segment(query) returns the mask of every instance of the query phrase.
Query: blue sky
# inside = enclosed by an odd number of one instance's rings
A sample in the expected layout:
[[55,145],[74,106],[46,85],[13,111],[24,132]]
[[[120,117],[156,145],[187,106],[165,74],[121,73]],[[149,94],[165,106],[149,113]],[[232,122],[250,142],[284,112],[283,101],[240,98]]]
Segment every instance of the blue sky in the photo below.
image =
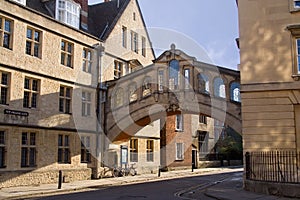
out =
[[[225,0],[138,0],[141,8],[146,25],[148,29],[153,46],[157,57],[163,51],[169,49],[171,43],[175,43],[176,47],[184,51],[188,54],[195,57],[199,60],[205,62],[209,62],[221,66],[229,68],[236,69],[239,62],[239,51],[234,40],[238,37],[238,25],[237,8],[235,0],[223,1]],[[89,4],[92,4],[102,2],[102,0],[89,0]]]

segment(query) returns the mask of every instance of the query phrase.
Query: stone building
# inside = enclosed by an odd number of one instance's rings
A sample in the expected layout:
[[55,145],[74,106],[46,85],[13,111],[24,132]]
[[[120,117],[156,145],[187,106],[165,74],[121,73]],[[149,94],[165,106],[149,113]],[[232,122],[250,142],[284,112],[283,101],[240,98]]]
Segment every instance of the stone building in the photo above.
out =
[[[299,22],[300,18],[300,2],[296,0],[278,0],[274,1],[270,0],[245,0],[241,1],[237,1],[238,5],[240,34],[239,43],[241,59],[240,64],[242,91],[242,105],[243,127],[244,152],[262,152],[279,151],[300,152],[300,118],[299,105],[300,99],[299,90],[300,86],[299,77],[299,50],[300,45],[299,34],[300,26]],[[288,185],[289,190],[283,191],[284,183],[278,185],[258,182],[251,185],[252,181],[246,180],[246,188],[248,189],[266,192],[271,188],[274,193],[294,195],[296,190],[290,190],[296,185]],[[280,171],[280,168],[286,163],[291,170],[293,164],[286,160],[275,165],[271,163],[259,167],[267,170],[268,167],[273,166],[273,171]],[[280,177],[284,177],[288,171],[282,172]],[[273,182],[285,182],[279,179],[271,181]],[[295,174],[290,174],[285,178],[294,177]],[[273,172],[270,172],[268,178],[271,178]]]
[[[98,5],[88,6],[87,0],[49,0],[45,1],[29,0],[2,0],[0,4],[0,65],[1,83],[0,128],[0,174],[0,187],[35,184],[52,183],[58,181],[58,171],[62,169],[65,182],[88,179],[98,176],[102,161],[101,146],[103,141],[97,121],[97,101],[101,95],[97,92],[101,82],[119,77],[135,69],[151,63],[154,57],[149,39],[137,1],[133,0],[107,1]],[[102,19],[96,9],[102,10],[110,9],[111,19],[104,19],[107,15],[103,12]],[[142,138],[148,137],[146,132]]]

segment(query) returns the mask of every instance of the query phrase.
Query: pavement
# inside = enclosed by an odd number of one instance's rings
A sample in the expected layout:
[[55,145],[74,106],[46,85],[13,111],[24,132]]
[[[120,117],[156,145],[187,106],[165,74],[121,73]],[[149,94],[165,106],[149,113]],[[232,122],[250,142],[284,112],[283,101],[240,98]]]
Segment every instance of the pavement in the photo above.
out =
[[[4,188],[0,189],[0,200],[5,199],[10,200],[31,198],[33,197],[48,196],[76,192],[81,192],[115,186],[134,184],[153,181],[158,181],[186,177],[197,176],[202,174],[205,175],[220,173],[238,172],[243,173],[243,167],[228,168],[222,167],[224,168],[206,168],[190,170],[181,170],[165,172],[162,172],[158,178],[158,174],[145,174],[141,175],[99,179],[95,180],[90,180],[78,181],[70,183],[63,183],[61,189],[58,189],[58,184],[46,184],[35,186],[28,186]],[[189,189],[181,194],[182,197],[189,199],[198,199],[199,194],[207,196],[208,198],[224,200],[243,199],[265,199],[263,200],[288,199],[268,195],[260,194],[244,191],[242,188],[242,179],[240,175],[239,177],[231,177],[231,179],[226,181],[219,181],[204,189],[195,187]]]

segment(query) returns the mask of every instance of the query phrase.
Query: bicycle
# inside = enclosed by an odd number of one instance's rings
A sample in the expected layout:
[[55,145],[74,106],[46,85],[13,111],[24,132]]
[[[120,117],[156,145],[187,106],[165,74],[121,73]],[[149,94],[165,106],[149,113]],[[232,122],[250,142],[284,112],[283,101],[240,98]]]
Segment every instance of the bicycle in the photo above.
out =
[[135,163],[133,165],[132,163],[130,167],[127,166],[125,169],[125,174],[127,177],[130,173],[131,176],[133,176],[137,175],[137,172],[133,166]]

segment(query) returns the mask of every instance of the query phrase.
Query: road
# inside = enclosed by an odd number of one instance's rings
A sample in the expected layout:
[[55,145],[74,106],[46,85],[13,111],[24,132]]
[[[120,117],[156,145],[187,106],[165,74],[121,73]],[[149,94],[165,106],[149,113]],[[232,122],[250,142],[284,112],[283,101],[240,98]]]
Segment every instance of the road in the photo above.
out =
[[[192,177],[167,180],[155,182],[151,182],[131,185],[127,185],[114,187],[100,188],[93,188],[77,193],[68,194],[46,197],[33,198],[30,200],[39,200],[37,199],[46,200],[97,200],[101,199],[110,200],[125,200],[132,199],[136,200],[149,199],[162,199],[166,200],[170,199],[203,199],[208,200],[213,199],[200,192],[208,188],[221,182],[229,177],[236,176],[241,176],[241,172],[231,172],[233,173],[228,173],[209,175],[201,175]],[[194,189],[198,191],[197,193],[194,193]],[[193,197],[193,196],[197,194],[197,197]]]

